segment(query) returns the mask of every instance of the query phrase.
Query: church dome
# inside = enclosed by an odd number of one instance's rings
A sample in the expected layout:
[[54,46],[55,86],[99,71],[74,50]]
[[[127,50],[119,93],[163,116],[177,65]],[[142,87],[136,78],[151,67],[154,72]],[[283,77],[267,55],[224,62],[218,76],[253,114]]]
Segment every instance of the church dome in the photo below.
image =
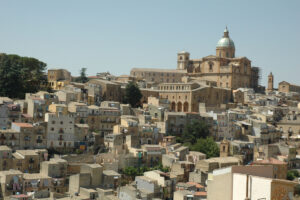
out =
[[227,27],[226,28],[224,31],[224,36],[218,41],[217,46],[218,47],[231,47],[235,48],[235,46],[233,40],[229,37],[229,33]]
[[222,38],[218,41],[217,46],[218,47],[235,47],[233,40],[229,38]]

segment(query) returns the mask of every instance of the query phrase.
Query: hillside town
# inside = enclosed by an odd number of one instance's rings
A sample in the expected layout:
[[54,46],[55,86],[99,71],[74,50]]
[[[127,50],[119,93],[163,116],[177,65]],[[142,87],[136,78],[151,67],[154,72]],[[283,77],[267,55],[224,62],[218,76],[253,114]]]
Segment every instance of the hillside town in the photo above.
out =
[[62,68],[50,68],[44,71],[44,89],[31,93],[26,93],[24,98],[0,97],[0,199],[11,200],[29,200],[33,199],[50,200],[90,200],[173,200],[252,200],[256,199],[275,200],[299,199],[300,192],[300,87],[285,80],[280,81],[278,87],[274,85],[275,71],[269,73],[266,86],[260,85],[262,67],[252,66],[251,58],[235,56],[236,46],[226,27],[215,47],[216,54],[198,58],[191,58],[193,54],[185,51],[177,53],[177,66],[172,69],[146,68],[133,67],[127,75],[116,76],[108,72],[100,72],[92,76],[87,76],[83,68],[80,76],[73,76],[69,70]]

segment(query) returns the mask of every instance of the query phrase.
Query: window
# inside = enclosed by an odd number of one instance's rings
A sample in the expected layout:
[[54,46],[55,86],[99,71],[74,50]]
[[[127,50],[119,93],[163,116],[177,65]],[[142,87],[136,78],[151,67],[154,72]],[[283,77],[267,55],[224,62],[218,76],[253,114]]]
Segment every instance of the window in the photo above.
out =
[[60,123],[62,126],[63,122],[63,121],[61,121]]
[[209,71],[213,71],[213,63],[211,61],[209,64]]
[[52,121],[52,124],[55,124],[55,121]]

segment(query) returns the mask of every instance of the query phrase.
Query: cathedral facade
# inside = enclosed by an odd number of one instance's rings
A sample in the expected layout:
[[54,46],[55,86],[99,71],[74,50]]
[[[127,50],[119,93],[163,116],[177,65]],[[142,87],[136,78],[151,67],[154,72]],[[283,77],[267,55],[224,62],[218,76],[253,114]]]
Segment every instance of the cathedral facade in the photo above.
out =
[[235,89],[243,87],[256,89],[258,87],[259,75],[259,67],[251,67],[251,61],[246,57],[235,57],[235,46],[233,40],[229,36],[229,32],[226,26],[223,37],[218,41],[216,48],[216,55],[212,55],[204,57],[200,59],[190,59],[190,54],[187,52],[182,52],[178,53],[177,60],[177,70],[186,70],[188,76],[194,79],[215,82],[216,86],[224,88]]

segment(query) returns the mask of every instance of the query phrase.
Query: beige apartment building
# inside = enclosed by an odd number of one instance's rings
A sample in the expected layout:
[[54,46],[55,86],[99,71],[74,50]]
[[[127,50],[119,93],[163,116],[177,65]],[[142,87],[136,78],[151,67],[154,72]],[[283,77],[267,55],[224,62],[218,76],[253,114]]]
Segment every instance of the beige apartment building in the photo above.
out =
[[113,127],[118,124],[120,123],[120,119],[121,113],[120,109],[110,105],[119,104],[116,102],[109,102],[112,104],[108,105],[105,105],[105,102],[102,102],[101,107],[93,105],[88,107],[88,113],[87,123],[89,126],[90,130],[95,131],[100,133],[102,137],[112,132],[113,132]]

